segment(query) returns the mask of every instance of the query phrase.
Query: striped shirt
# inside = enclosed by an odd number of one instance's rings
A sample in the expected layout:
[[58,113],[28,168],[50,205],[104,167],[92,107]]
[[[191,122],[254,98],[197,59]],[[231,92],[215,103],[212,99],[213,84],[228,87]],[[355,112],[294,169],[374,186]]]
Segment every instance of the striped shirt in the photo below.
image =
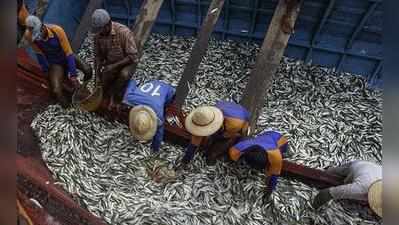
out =
[[115,63],[122,60],[127,57],[129,57],[132,63],[136,61],[138,52],[135,40],[132,31],[126,26],[122,24],[116,22],[112,22],[111,34],[107,36],[103,36],[99,34],[95,35],[94,39],[95,47],[95,53],[97,62],[104,63],[107,65]]

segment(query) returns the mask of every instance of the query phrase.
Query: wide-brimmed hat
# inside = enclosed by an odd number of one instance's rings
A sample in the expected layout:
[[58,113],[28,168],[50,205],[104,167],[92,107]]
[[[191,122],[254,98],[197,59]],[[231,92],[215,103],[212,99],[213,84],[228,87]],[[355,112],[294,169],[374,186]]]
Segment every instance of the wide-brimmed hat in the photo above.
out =
[[370,208],[379,216],[382,217],[382,180],[377,180],[379,181],[375,181],[370,187],[368,193],[368,200]]
[[192,135],[204,137],[204,136],[208,136],[213,134],[220,129],[223,123],[224,119],[222,111],[216,107],[210,106],[202,106],[193,110],[186,118],[185,123],[185,127]]
[[134,138],[140,141],[147,141],[151,140],[154,136],[157,130],[158,123],[158,119],[154,110],[147,106],[141,105],[139,105],[132,108],[129,113],[129,128],[131,133]]

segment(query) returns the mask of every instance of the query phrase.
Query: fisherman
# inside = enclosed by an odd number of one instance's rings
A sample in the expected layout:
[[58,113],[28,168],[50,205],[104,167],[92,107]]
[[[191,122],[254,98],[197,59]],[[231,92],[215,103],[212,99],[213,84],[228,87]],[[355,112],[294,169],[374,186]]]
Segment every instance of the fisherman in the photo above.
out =
[[277,185],[278,178],[282,170],[283,162],[283,158],[288,148],[288,141],[286,137],[279,133],[274,131],[266,131],[256,137],[244,140],[239,142],[229,149],[229,155],[232,160],[236,161],[242,156],[247,163],[252,167],[260,170],[265,171],[267,177],[266,180],[266,190],[265,194],[266,198],[269,198],[271,194],[275,189]]
[[362,202],[368,202],[370,207],[378,216],[382,217],[382,169],[381,165],[366,161],[354,161],[341,166],[328,168],[327,171],[344,177],[344,185],[336,186],[321,190],[316,196],[313,202],[313,206],[316,210],[332,199],[345,199],[358,200]]
[[24,2],[24,0],[17,0],[17,15],[18,17],[17,22],[17,26],[18,30],[17,31],[17,44],[21,43],[20,42],[20,41],[24,35],[26,28],[26,19],[29,15],[29,11],[28,11]]
[[158,152],[164,135],[164,111],[166,106],[173,101],[175,94],[175,89],[164,82],[156,80],[148,82],[138,87],[136,81],[130,79],[123,99],[123,103],[131,107],[129,114],[129,126],[132,136],[136,139],[142,142],[146,142],[152,139],[152,144],[151,146],[154,152]]
[[[194,156],[194,154],[201,144],[207,144],[206,153],[207,163],[210,165],[215,163],[218,156],[225,154],[227,154],[228,149],[242,136],[246,136],[249,128],[249,112],[242,106],[235,103],[223,101],[219,101],[215,106],[203,106],[194,110],[186,117],[185,126],[187,130],[191,133],[191,141],[186,150],[182,163],[186,164],[190,162]],[[219,142],[220,143],[224,143],[223,146],[219,145],[215,148],[211,147]]]
[[95,53],[96,73],[102,83],[105,97],[110,97],[110,102],[109,109],[113,108],[117,102],[121,102],[126,87],[131,77],[131,72],[134,68],[138,59],[138,52],[132,31],[125,25],[112,21],[107,11],[103,9],[96,9],[92,15],[92,31],[95,35],[94,39]]
[[66,76],[67,76],[76,89],[80,84],[77,78],[77,68],[83,71],[84,75],[84,80],[88,80],[91,78],[92,74],[91,68],[85,64],[77,57],[73,53],[67,36],[64,31],[60,26],[51,24],[43,24],[38,17],[31,15],[26,18],[26,24],[28,32],[26,36],[36,55],[39,63],[43,72],[47,74],[50,81],[50,87],[52,93],[63,107],[67,107],[69,103],[63,92],[63,82]]

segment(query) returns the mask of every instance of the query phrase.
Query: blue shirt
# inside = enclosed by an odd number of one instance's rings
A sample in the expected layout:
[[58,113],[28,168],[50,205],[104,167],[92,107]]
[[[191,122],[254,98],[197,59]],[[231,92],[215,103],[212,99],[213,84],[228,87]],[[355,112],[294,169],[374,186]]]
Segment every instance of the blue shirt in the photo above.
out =
[[281,173],[282,167],[283,154],[287,151],[288,143],[287,139],[284,136],[277,132],[271,131],[267,131],[254,138],[248,139],[240,142],[233,146],[229,151],[230,157],[235,161],[239,159],[242,154],[243,154],[254,146],[258,146],[266,152],[269,163],[269,167],[267,170],[267,175],[272,177],[271,178],[269,185],[274,190],[277,184],[278,177]]
[[219,101],[216,103],[216,107],[220,109],[223,113],[223,116],[226,117],[234,118],[239,119],[243,121],[249,121],[250,117],[250,114],[248,110],[244,107],[238,104],[230,102],[224,101]]
[[154,110],[158,118],[158,128],[152,142],[152,148],[157,152],[163,139],[164,129],[164,112],[165,106],[171,102],[175,94],[175,89],[170,85],[164,82],[156,80],[148,82],[138,87],[135,80],[130,80],[129,82],[123,99],[123,103],[133,107],[137,105],[144,105],[149,107]]

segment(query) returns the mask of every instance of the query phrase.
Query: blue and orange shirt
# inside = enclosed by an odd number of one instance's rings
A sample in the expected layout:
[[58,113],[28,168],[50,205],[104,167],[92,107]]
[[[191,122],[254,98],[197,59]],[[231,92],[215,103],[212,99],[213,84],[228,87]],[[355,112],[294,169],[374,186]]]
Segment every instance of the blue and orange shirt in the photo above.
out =
[[165,106],[171,102],[175,94],[175,89],[170,85],[164,82],[156,80],[148,82],[138,87],[135,80],[130,80],[129,82],[124,96],[123,103],[133,107],[137,105],[145,105],[153,109],[157,116],[159,120],[157,132],[153,140],[153,148],[157,150],[159,147],[164,135],[164,125],[163,127],[164,119],[164,112]]
[[46,24],[45,29],[47,30],[48,36],[46,40],[37,40],[32,42],[32,35],[29,31],[27,35],[27,39],[31,42],[32,47],[37,56],[38,60],[43,72],[48,72],[49,68],[49,65],[56,64],[68,67],[67,68],[67,71],[70,77],[73,76],[77,76],[75,57],[74,58],[73,52],[68,39],[63,29],[59,25]]
[[223,136],[227,138],[232,137],[236,134],[243,134],[247,131],[249,123],[250,114],[248,110],[242,106],[238,104],[230,102],[222,101],[220,101],[216,103],[216,107],[220,109],[222,112],[224,117],[223,130]]
[[[250,114],[247,109],[240,105],[235,103],[224,101],[218,101],[215,106],[222,111],[224,119],[222,129],[211,136],[218,137],[233,138],[237,136],[245,135],[249,125],[249,120]],[[203,141],[207,141],[207,137],[197,137],[192,135],[191,140],[191,144],[198,148]]]
[[271,177],[269,185],[274,190],[277,184],[278,177],[281,173],[283,164],[283,155],[287,150],[288,145],[288,141],[286,137],[277,132],[273,131],[267,131],[254,138],[245,140],[238,143],[229,149],[229,155],[232,160],[236,161],[252,147],[256,145],[260,147],[264,150],[267,155],[267,158],[269,162],[269,166],[266,170],[266,175]]

